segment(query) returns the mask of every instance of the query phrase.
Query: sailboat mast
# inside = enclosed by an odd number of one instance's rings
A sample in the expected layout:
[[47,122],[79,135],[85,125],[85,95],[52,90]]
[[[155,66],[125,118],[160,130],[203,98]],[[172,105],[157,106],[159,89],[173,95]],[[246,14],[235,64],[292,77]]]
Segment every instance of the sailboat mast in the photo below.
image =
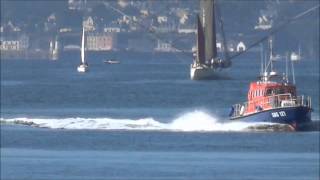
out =
[[85,60],[84,47],[84,27],[82,30],[82,36],[81,51],[81,61],[84,65],[85,64]]

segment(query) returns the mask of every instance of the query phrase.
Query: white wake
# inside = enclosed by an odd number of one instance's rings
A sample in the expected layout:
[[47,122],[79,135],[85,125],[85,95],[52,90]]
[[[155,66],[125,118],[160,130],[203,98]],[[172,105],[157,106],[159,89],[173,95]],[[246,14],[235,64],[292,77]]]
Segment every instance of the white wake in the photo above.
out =
[[123,119],[101,118],[74,118],[52,119],[26,118],[15,118],[7,119],[1,118],[1,122],[6,123],[28,125],[36,127],[48,128],[57,129],[86,129],[109,130],[150,130],[173,131],[185,131],[189,132],[196,131],[202,131],[206,132],[215,131],[237,131],[258,130],[252,127],[260,126],[260,127],[272,125],[272,123],[249,123],[236,121],[234,122],[226,121],[228,122],[221,122],[215,117],[204,112],[200,111],[195,111],[184,114],[179,117],[168,123],[163,123],[156,120],[152,118],[146,118],[134,120],[132,119]]

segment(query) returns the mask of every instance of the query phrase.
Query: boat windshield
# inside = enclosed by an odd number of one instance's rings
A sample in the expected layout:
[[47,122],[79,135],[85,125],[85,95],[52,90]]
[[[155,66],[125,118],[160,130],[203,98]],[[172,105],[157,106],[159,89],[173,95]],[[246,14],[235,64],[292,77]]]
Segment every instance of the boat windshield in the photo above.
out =
[[282,94],[290,93],[291,95],[295,95],[294,90],[290,88],[269,88],[271,89],[267,89],[266,92],[266,96],[268,96]]

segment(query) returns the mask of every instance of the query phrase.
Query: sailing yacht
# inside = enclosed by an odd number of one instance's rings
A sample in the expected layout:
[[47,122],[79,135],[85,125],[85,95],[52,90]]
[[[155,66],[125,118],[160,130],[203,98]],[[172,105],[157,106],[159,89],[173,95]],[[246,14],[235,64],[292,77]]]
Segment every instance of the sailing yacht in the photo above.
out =
[[[201,13],[197,15],[197,53],[193,63],[191,64],[190,71],[190,75],[192,80],[201,80],[216,79],[221,78],[221,71],[223,68],[227,68],[231,66],[231,60],[223,60],[218,57],[216,43],[216,35],[215,12],[215,4],[214,0],[201,0],[200,5]],[[226,51],[226,47],[224,50]]]
[[80,64],[77,68],[78,72],[87,72],[88,70],[88,64],[85,60],[85,56],[84,43],[84,29],[83,27],[82,33],[81,48],[81,60]]

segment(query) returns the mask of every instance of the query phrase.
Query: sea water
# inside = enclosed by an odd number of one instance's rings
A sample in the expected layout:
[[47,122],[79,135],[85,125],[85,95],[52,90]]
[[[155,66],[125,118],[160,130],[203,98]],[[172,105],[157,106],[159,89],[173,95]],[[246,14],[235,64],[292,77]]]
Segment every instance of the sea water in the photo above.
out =
[[[148,54],[133,55],[127,54],[118,54],[116,58],[122,62],[118,64],[106,64],[102,62],[113,55],[97,56],[88,56],[90,71],[82,75],[75,70],[80,60],[78,56],[68,56],[57,61],[41,60],[1,60],[1,179],[211,179],[319,179],[319,132],[252,132],[247,129],[255,124],[228,121],[228,115],[232,104],[246,101],[248,87],[250,82],[256,80],[260,70],[259,55],[243,56],[234,61],[232,67],[227,72],[228,76],[225,80],[207,81],[190,81],[189,74],[191,59],[181,54],[162,55]],[[311,95],[313,108],[312,119],[319,120],[319,61],[306,59],[294,64],[298,94]],[[285,70],[284,62],[276,62],[278,71]]]

